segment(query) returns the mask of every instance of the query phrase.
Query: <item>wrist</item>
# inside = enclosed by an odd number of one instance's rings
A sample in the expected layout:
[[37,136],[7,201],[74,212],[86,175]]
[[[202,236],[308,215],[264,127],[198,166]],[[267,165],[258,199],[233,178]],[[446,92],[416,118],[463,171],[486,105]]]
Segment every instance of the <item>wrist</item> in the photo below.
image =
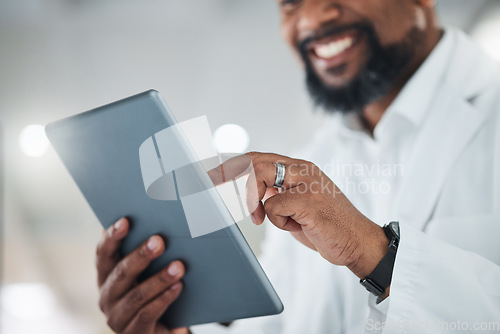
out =
[[370,274],[365,277],[360,279],[360,284],[377,297],[377,303],[383,300],[389,293],[389,288],[391,283],[394,265],[396,257],[396,253],[399,246],[400,237],[399,226],[398,222],[393,221],[383,227],[384,233],[389,241],[388,250],[385,255]]
[[364,242],[360,245],[357,260],[352,263],[353,264],[347,266],[358,278],[362,279],[368,276],[377,266],[387,253],[389,249],[387,236],[385,234],[382,227],[372,222],[369,222],[374,225],[368,232]]

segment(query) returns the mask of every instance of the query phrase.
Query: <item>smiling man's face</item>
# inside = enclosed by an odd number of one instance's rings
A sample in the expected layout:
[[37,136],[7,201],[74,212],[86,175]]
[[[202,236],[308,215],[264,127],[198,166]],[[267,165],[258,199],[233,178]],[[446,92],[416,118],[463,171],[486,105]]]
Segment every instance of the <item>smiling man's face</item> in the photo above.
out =
[[306,71],[308,89],[315,102],[328,110],[361,112],[366,105],[381,98],[388,93],[414,62],[425,39],[426,23],[423,8],[419,0],[278,0],[282,17],[281,29],[283,37],[301,59]]

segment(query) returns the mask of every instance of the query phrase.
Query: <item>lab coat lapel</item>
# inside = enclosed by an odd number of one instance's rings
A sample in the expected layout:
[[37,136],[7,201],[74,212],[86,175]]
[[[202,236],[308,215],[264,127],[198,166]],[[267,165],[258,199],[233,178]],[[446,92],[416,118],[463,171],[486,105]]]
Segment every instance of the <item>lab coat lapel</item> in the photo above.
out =
[[396,215],[400,221],[410,224],[419,229],[425,229],[427,222],[431,219],[442,188],[451,169],[472,138],[484,123],[486,119],[487,113],[477,109],[470,103],[489,83],[487,79],[491,75],[483,75],[494,69],[490,66],[492,61],[481,62],[485,57],[481,54],[471,52],[470,42],[459,34],[456,51],[433,106],[428,112],[418,131],[414,150],[411,154],[407,164],[408,168],[403,171],[403,181],[401,191],[395,207]]
[[447,93],[448,96],[435,105],[428,120],[421,130],[415,144],[416,148],[412,155],[408,164],[409,168],[404,173],[399,205],[397,207],[399,219],[420,229],[424,229],[426,224],[432,216],[440,192],[450,170],[468,143],[483,123],[485,118],[483,114],[478,113],[467,101],[453,99],[453,94]]

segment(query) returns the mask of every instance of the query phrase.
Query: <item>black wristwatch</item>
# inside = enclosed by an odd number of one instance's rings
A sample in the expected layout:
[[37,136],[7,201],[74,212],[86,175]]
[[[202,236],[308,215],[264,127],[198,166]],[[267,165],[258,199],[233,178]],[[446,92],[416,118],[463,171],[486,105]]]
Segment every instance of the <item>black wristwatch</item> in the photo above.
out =
[[399,222],[391,222],[383,227],[383,229],[389,241],[389,250],[373,271],[365,278],[360,280],[360,284],[364,286],[367,290],[379,298],[383,294],[391,282],[395,259],[400,239]]

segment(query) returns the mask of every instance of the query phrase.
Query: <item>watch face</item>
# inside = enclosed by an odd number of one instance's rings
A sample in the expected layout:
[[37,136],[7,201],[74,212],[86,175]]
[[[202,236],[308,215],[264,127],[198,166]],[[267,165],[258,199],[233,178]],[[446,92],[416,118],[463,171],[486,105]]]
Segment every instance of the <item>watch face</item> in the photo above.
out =
[[389,225],[389,226],[393,232],[393,233],[399,237],[400,235],[399,222],[391,222]]

